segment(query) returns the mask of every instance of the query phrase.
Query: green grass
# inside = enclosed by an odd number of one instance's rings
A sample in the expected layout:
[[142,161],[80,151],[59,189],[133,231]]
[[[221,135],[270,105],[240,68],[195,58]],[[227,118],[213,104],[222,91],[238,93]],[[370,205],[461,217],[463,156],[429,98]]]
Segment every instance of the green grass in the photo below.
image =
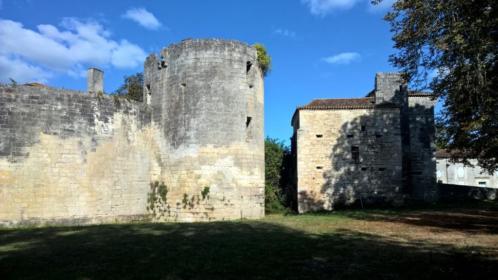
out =
[[[271,215],[259,221],[244,221],[184,224],[134,224],[0,230],[0,279],[7,279],[437,279],[493,279],[498,273],[498,245],[496,217],[498,213],[495,208],[478,208],[482,206],[451,207],[438,209],[366,210],[341,211],[331,214],[283,215]],[[446,215],[452,219],[449,226],[431,220],[433,215]],[[475,217],[487,217],[490,219],[462,222],[476,211]],[[410,234],[415,232],[427,232],[427,239]],[[461,244],[460,235],[465,236],[465,244]],[[456,236],[454,240],[447,238],[452,235]]]

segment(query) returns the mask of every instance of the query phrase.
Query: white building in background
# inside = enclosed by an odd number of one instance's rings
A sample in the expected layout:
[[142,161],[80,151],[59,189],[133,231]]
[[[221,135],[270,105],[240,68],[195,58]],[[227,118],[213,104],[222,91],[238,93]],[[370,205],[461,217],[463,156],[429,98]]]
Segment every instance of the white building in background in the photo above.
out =
[[490,174],[477,165],[477,160],[473,159],[469,162],[474,166],[467,166],[462,163],[458,163],[450,162],[450,155],[443,150],[439,150],[436,152],[437,174],[437,180],[439,183],[455,185],[461,185],[478,187],[489,188],[494,188],[498,189],[498,172]]

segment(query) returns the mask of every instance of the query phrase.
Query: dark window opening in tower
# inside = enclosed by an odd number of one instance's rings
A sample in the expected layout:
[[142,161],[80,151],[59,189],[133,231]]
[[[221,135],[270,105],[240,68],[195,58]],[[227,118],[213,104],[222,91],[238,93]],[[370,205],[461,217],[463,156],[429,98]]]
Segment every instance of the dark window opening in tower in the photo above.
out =
[[353,163],[358,164],[360,163],[359,148],[358,146],[352,146],[351,148],[351,152]]
[[167,66],[166,61],[165,61],[163,56],[161,56],[160,61],[160,68],[167,68]]
[[252,62],[251,61],[247,61],[246,66],[246,74],[248,74],[252,66]]
[[251,122],[252,118],[253,117],[248,116],[246,119],[246,128],[248,128]]
[[151,88],[150,84],[146,84],[146,100],[145,100],[147,105],[150,105],[151,103]]
[[182,88],[186,87],[186,83],[181,83],[181,87],[184,87]]

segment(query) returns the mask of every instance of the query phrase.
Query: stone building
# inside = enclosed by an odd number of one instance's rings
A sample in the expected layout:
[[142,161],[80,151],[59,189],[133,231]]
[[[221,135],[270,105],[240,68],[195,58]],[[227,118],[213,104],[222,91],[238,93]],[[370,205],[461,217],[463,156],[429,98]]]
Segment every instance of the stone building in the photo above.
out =
[[403,82],[400,73],[378,73],[375,78],[375,88],[363,98],[337,99],[317,99],[304,106],[297,108],[291,121],[294,131],[292,139],[292,149],[295,156],[298,212],[321,210],[330,210],[339,205],[378,203],[400,204],[407,198],[431,201],[437,199],[436,180],[436,168],[434,156],[434,106],[435,102],[430,94],[409,91]]
[[188,221],[257,218],[264,216],[264,151],[263,118],[264,94],[262,74],[258,66],[256,49],[240,42],[210,39],[206,40],[186,40],[163,49],[159,55],[150,55],[144,63],[144,103],[103,95],[103,72],[97,69],[89,69],[88,93],[52,88],[37,84],[10,86],[0,86],[0,225],[13,226],[24,224],[79,224],[135,220],[170,221]]

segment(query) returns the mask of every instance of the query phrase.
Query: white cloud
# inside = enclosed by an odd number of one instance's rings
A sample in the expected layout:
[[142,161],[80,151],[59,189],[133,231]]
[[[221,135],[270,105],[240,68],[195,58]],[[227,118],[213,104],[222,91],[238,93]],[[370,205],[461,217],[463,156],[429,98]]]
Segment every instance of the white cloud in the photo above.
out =
[[27,63],[19,59],[15,58],[10,58],[6,56],[0,55],[0,82],[9,82],[11,78],[17,82],[37,81],[35,82],[46,82],[52,75],[39,67],[34,66]]
[[302,3],[306,4],[309,7],[311,14],[323,16],[328,14],[334,10],[346,10],[352,8],[354,5],[363,0],[302,0]]
[[323,58],[323,62],[324,61],[330,64],[349,64],[360,60],[361,56],[359,53],[353,52],[344,52],[335,55]]
[[161,24],[155,16],[144,8],[132,8],[128,10],[127,10],[123,17],[132,20],[136,22],[140,25],[148,29],[154,30],[158,29],[161,25]]
[[294,38],[296,37],[296,33],[293,31],[287,29],[277,28],[278,29],[274,29],[273,33],[284,37]]
[[[46,74],[39,76],[46,80],[54,74],[66,74],[75,76],[88,66],[104,67],[113,66],[119,68],[132,68],[142,64],[146,54],[140,47],[125,40],[117,41],[110,39],[110,33],[100,23],[93,21],[82,21],[72,18],[67,18],[62,21],[60,29],[52,25],[42,24],[37,26],[35,30],[28,29],[18,22],[0,19],[0,54],[5,64],[8,60],[15,62],[12,67],[19,67],[17,72],[11,69],[9,73],[28,73],[23,77],[29,77],[35,74],[40,74],[42,70]],[[0,80],[8,78],[6,70],[0,72]]]

